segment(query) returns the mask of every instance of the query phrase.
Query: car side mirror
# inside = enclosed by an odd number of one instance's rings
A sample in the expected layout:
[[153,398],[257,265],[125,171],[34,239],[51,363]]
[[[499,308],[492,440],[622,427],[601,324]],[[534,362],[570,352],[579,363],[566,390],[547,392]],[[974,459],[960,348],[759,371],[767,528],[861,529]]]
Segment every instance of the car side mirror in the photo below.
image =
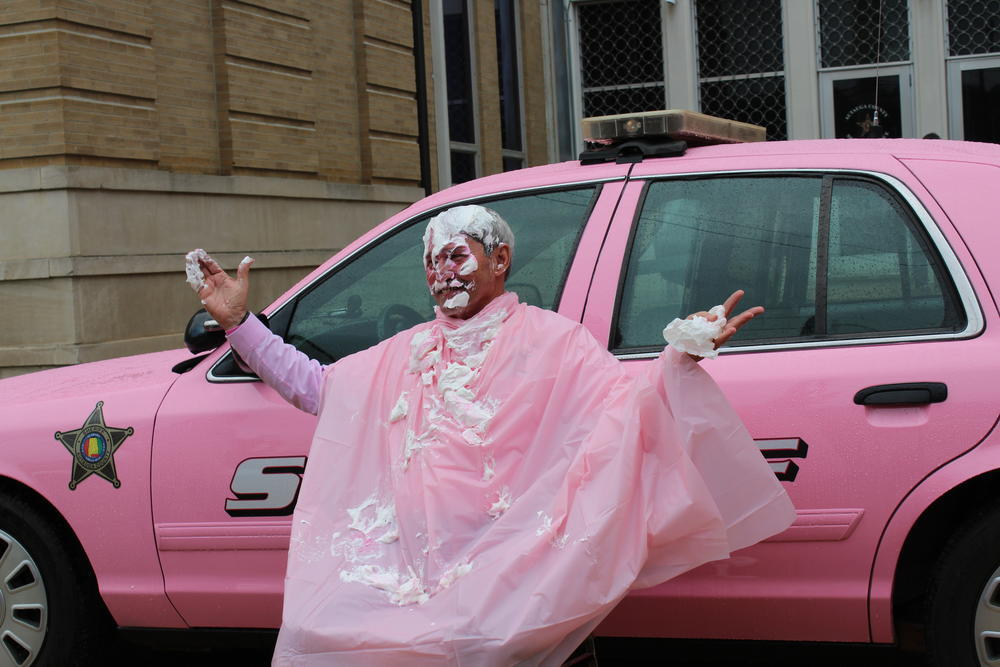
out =
[[[197,354],[215,349],[225,342],[225,331],[204,308],[197,311],[190,319],[185,330],[184,341],[187,348],[192,354]],[[256,314],[256,316],[265,326],[269,325],[267,316],[263,314]]]

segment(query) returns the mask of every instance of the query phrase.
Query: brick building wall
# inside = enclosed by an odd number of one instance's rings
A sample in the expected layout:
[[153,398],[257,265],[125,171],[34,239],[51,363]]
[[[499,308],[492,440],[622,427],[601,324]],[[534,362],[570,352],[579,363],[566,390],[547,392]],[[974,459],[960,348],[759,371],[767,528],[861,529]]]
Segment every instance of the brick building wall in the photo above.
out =
[[[373,225],[422,196],[411,4],[404,0],[9,0],[0,4],[0,300],[8,322],[0,332],[0,377],[53,366],[180,346],[180,332],[197,303],[183,281],[182,254],[193,247],[204,247],[232,265],[246,253],[255,256],[253,306],[261,308],[321,261]],[[500,171],[493,0],[469,0],[477,3],[477,52],[484,144],[486,173]],[[424,16],[431,158],[430,185],[437,188],[429,11],[425,1]],[[543,112],[529,122],[528,161],[534,165],[547,160]],[[526,52],[539,47],[537,7],[522,1]],[[525,61],[525,102],[539,99],[542,77],[539,58]]]

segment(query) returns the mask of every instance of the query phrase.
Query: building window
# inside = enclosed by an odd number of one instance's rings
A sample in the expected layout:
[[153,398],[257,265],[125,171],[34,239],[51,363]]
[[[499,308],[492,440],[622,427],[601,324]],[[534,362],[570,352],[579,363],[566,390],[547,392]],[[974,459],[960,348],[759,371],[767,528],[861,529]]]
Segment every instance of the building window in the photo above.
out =
[[948,35],[950,56],[979,55],[983,54],[1000,53],[1000,5],[994,0],[948,0]]
[[660,9],[661,0],[616,0],[612,1],[577,5],[578,36],[583,109],[583,116],[587,117],[665,109],[664,69]]
[[822,134],[826,137],[849,138],[913,136],[912,74],[908,0],[817,0]]
[[910,61],[909,31],[909,18],[906,0],[820,0],[818,4],[819,14],[819,39],[822,68],[827,68]]
[[964,140],[1000,143],[1000,119],[996,111],[1000,106],[1000,6],[993,0],[949,0],[947,4],[948,20],[948,94],[951,137]]
[[700,107],[704,113],[755,124],[766,127],[768,140],[787,139],[786,104],[781,0],[698,0],[696,6]]
[[451,164],[451,184],[459,183],[474,179],[478,176],[479,147],[475,117],[475,101],[473,81],[473,66],[471,44],[471,27],[468,0],[442,0],[448,111],[449,145]]
[[503,172],[524,168],[525,157],[523,141],[519,61],[519,39],[516,3],[511,0],[494,0],[499,88],[502,161]]

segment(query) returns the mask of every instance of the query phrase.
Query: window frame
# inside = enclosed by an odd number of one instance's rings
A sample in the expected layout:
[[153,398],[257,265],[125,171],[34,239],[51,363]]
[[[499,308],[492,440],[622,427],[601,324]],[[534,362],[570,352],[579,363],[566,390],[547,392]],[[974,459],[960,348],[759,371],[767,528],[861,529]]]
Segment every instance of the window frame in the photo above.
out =
[[[589,224],[605,183],[626,180],[622,175],[604,178],[583,180],[570,183],[525,188],[502,192],[477,195],[440,204],[413,214],[359,247],[298,289],[275,307],[268,315],[268,321],[284,321],[281,332],[274,331],[284,338],[300,299],[318,287],[336,273],[360,258],[370,249],[425,219],[452,207],[470,204],[484,204],[523,196],[581,189],[593,186],[593,193],[575,242],[574,255],[567,264],[551,310],[556,313],[561,303],[567,280],[574,264],[577,249],[585,231]],[[215,369],[229,361],[234,352],[230,346],[206,371],[206,380],[212,383],[257,382],[261,381],[255,374],[247,373],[240,375],[216,375]]]
[[946,57],[946,91],[948,114],[949,138],[957,140],[964,140],[965,136],[964,117],[964,105],[962,95],[962,74],[966,71],[972,70],[1000,68],[1000,53]]
[[823,66],[823,59],[822,20],[823,22],[822,7],[823,0],[813,0],[814,31],[816,48],[815,57],[816,72],[845,70],[855,68],[876,68],[888,65],[900,65],[907,64],[913,66],[915,44],[914,35],[914,10],[909,1],[905,0],[907,19],[907,45],[908,59],[890,61],[890,60],[881,61],[881,54],[876,57],[882,62],[858,63],[850,65],[839,65]]
[[[440,190],[453,185],[451,157],[452,152],[473,155],[475,178],[481,177],[483,173],[480,118],[479,79],[479,63],[477,58],[476,3],[469,0],[463,0],[466,4],[469,47],[467,58],[470,75],[472,118],[474,142],[470,143],[451,140],[447,78],[446,74],[436,79],[434,90],[434,104],[437,110],[435,124],[438,165],[437,172]],[[430,0],[431,54],[435,71],[446,73],[447,61],[445,51],[444,6],[442,0]]]
[[[579,13],[581,6],[618,2],[624,0],[566,0],[566,21],[567,47],[569,63],[569,79],[568,84],[573,118],[581,118],[583,114],[585,92],[595,92],[595,88],[585,91],[583,85],[582,58],[582,50],[580,42],[580,24]],[[663,77],[662,81],[604,86],[598,88],[605,90],[621,90],[645,88],[660,88],[664,103],[664,108],[670,108],[668,101],[668,86],[666,28],[665,14],[667,2],[660,2],[660,19],[661,35],[660,56],[663,68]],[[577,152],[583,148],[584,140],[580,122],[569,123],[573,144]]]
[[905,206],[915,232],[922,233],[934,257],[957,297],[956,307],[961,308],[966,318],[966,327],[960,332],[949,332],[901,334],[897,332],[882,336],[859,337],[852,334],[843,334],[818,340],[802,341],[780,340],[773,343],[762,343],[734,346],[725,346],[719,350],[719,354],[740,354],[771,351],[930,341],[969,339],[980,335],[984,329],[985,319],[977,296],[964,268],[944,234],[919,198],[900,180],[888,174],[864,170],[792,168],[782,169],[727,170],[663,175],[645,175],[631,178],[630,181],[645,181],[642,192],[633,212],[626,252],[622,260],[611,320],[608,349],[620,360],[647,359],[658,357],[665,346],[626,348],[615,348],[613,338],[618,328],[627,269],[631,256],[640,216],[652,183],[675,180],[688,180],[732,176],[815,176],[820,182],[825,176],[866,180],[882,186]]
[[[527,139],[524,108],[524,78],[521,9],[519,2],[512,2],[515,42],[514,46],[517,75],[517,87],[518,101],[516,110],[517,116],[517,124],[519,128],[521,149],[506,148],[501,141],[501,161],[506,158],[521,160],[520,170],[528,166],[527,157]],[[507,171],[501,163],[501,173]],[[498,70],[502,66],[498,60]],[[501,77],[498,71],[498,82]],[[499,109],[502,113],[502,103]]]
[[779,13],[782,24],[780,35],[782,43],[782,68],[776,71],[756,72],[745,74],[732,74],[708,76],[702,76],[701,58],[699,50],[698,26],[698,7],[697,2],[692,4],[691,18],[694,49],[694,67],[695,99],[698,111],[704,113],[702,102],[704,84],[780,78],[784,105],[784,120],[785,136],[781,140],[786,140],[790,138],[789,125],[791,99],[787,73],[789,60],[791,56],[786,43],[787,30],[786,21],[786,8],[787,0],[779,0]]
[[913,65],[909,63],[872,66],[853,66],[842,68],[830,68],[818,70],[820,117],[820,138],[835,138],[836,119],[834,109],[834,97],[833,86],[836,81],[865,78],[883,78],[891,76],[899,76],[899,92],[900,114],[899,123],[901,138],[914,138],[916,123],[915,104],[915,91],[913,81]]

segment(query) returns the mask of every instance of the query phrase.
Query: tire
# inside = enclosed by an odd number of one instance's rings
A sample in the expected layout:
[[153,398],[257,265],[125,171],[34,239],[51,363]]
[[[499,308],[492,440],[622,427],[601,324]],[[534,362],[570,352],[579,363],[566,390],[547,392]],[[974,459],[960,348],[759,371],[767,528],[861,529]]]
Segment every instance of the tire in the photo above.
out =
[[985,510],[962,526],[948,543],[941,555],[932,576],[927,601],[926,634],[929,663],[935,667],[972,667],[1000,664],[1000,504]]
[[109,616],[96,594],[96,585],[85,556],[73,539],[64,535],[50,516],[20,497],[0,495],[0,628],[0,667],[49,667],[89,664],[94,661],[97,647],[103,645],[110,627]]

